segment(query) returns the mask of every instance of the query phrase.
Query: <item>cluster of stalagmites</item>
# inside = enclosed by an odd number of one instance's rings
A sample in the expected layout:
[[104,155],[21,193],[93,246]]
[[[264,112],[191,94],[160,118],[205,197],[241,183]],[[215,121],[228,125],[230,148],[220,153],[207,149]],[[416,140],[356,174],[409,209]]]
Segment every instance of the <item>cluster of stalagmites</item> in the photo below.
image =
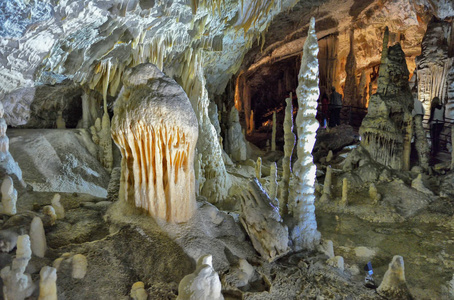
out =
[[361,144],[370,154],[373,159],[381,164],[397,170],[409,170],[410,164],[410,157],[412,130],[412,121],[413,99],[408,82],[409,74],[405,59],[405,55],[401,48],[400,43],[388,48],[389,33],[387,27],[384,35],[383,48],[381,62],[379,73],[377,93],[371,97],[367,115],[364,119],[360,128]]
[[192,216],[196,208],[195,195],[194,157],[198,134],[198,124],[195,114],[187,96],[181,87],[173,80],[166,76],[155,66],[151,64],[143,64],[126,71],[123,77],[123,87],[115,103],[112,125],[112,136],[122,153],[121,172],[120,198],[148,211],[155,218],[171,222],[185,222]]

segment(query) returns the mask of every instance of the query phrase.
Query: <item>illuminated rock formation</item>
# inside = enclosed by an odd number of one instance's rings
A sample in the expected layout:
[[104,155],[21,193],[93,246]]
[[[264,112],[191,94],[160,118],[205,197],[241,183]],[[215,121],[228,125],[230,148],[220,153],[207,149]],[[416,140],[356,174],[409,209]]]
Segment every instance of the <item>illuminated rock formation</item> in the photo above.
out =
[[288,198],[289,194],[289,190],[290,176],[292,172],[291,164],[293,149],[295,145],[295,135],[293,132],[293,114],[292,95],[290,92],[290,97],[286,99],[286,104],[284,124],[283,123],[284,131],[284,157],[282,161],[283,172],[281,185],[280,202],[280,211],[282,215],[287,213]]
[[389,265],[388,269],[385,274],[382,282],[378,288],[377,292],[388,299],[399,299],[403,300],[408,299],[413,299],[409,291],[406,283],[404,266],[404,262],[402,256],[397,255],[393,257],[392,261]]
[[177,300],[223,300],[224,298],[221,292],[222,286],[217,273],[213,268],[211,255],[206,255],[199,258],[195,272],[184,277],[181,281],[178,288],[178,295]]
[[55,211],[58,220],[59,219],[64,219],[65,217],[65,212],[64,208],[60,202],[61,198],[60,194],[56,193],[58,194],[55,194],[51,201],[51,204]]
[[317,37],[315,31],[315,19],[311,18],[308,35],[304,45],[300,71],[298,79],[299,82],[297,90],[298,102],[298,111],[296,119],[296,123],[298,136],[297,145],[297,151],[298,159],[295,163],[293,169],[293,177],[289,201],[289,209],[295,220],[296,224],[291,230],[290,236],[293,241],[294,248],[297,250],[304,249],[314,249],[319,242],[320,238],[320,234],[317,230],[317,225],[315,217],[315,208],[314,203],[315,199],[314,190],[316,168],[311,154],[315,141],[316,132],[319,126],[319,124],[315,117],[317,110],[317,101],[319,97],[318,76],[319,73],[317,56],[318,50]]
[[43,223],[40,217],[36,217],[31,221],[29,236],[30,234],[30,243],[32,252],[35,256],[43,258],[47,249],[47,245],[45,233],[43,225]]
[[39,291],[39,295],[38,300],[57,300],[57,287],[56,283],[57,277],[57,270],[52,267],[46,266],[41,269],[40,274]]
[[32,252],[30,248],[30,239],[28,235],[22,235],[18,237],[17,244],[16,256],[13,260],[11,268],[8,266],[3,268],[0,273],[3,280],[3,293],[4,299],[13,300],[22,300],[31,296],[35,288],[35,284],[33,282],[30,274],[25,273],[26,268],[31,257]]
[[357,98],[358,88],[356,78],[356,61],[354,47],[354,32],[353,28],[350,32],[350,50],[347,59],[345,68],[346,74],[345,86],[344,93],[344,105],[358,107]]
[[16,214],[16,213],[17,192],[13,185],[13,181],[10,176],[5,176],[1,185],[1,193],[2,199],[1,199],[3,210],[2,208],[2,213],[4,213],[8,215],[12,215]]
[[198,124],[193,110],[185,93],[177,83],[166,76],[152,64],[144,64],[125,71],[124,86],[115,104],[114,115],[112,126],[112,137],[122,152],[120,198],[148,211],[153,217],[171,222],[185,222],[192,216],[195,210],[195,192],[194,157],[198,134]]
[[283,225],[282,220],[279,214],[279,210],[263,189],[258,180],[254,179],[248,183],[248,189],[244,191],[241,197],[241,204],[242,210],[240,217],[240,221],[251,239],[253,245],[263,258],[271,262],[284,255],[289,251],[288,246],[288,231],[287,226]]
[[454,61],[454,57],[449,57],[449,39],[446,34],[451,31],[451,22],[441,21],[434,16],[427,25],[427,29],[421,44],[421,55],[416,58],[416,69],[418,92],[418,98],[423,104],[428,117],[430,114],[430,102],[435,97],[439,97],[442,103],[446,103],[446,114],[453,116],[454,112],[454,96],[452,99],[447,92],[450,82],[449,74]]
[[364,119],[360,128],[361,142],[361,146],[367,149],[373,159],[382,164],[397,170],[409,170],[410,164],[410,155],[412,131],[412,117],[411,112],[413,108],[413,98],[411,94],[408,82],[409,74],[405,60],[405,56],[399,44],[393,46],[388,48],[389,33],[387,28],[384,35],[382,58],[379,73],[377,93],[371,97],[367,115]]
[[82,279],[86,276],[88,264],[86,256],[85,256],[81,254],[76,254],[71,258],[72,268],[72,278],[78,279]]
[[275,200],[277,197],[278,188],[277,175],[277,166],[275,162],[272,162],[270,168],[270,176],[269,195],[271,200]]
[[247,150],[246,141],[242,133],[242,128],[239,122],[239,118],[238,111],[233,105],[229,114],[228,127],[226,146],[226,151],[230,154],[232,159],[236,161],[242,161],[246,160]]

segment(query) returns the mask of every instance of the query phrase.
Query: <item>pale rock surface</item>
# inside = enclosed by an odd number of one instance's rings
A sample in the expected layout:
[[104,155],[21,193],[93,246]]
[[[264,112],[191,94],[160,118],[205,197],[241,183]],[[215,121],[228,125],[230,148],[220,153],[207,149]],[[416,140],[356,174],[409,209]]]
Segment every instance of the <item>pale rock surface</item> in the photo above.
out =
[[354,248],[355,255],[358,257],[367,258],[369,259],[375,256],[376,255],[376,251],[363,246],[359,246],[359,247]]
[[85,276],[87,272],[88,263],[87,259],[84,255],[80,254],[76,254],[71,258],[72,264],[72,278],[79,279],[83,279]]
[[12,215],[16,214],[16,213],[17,192],[14,188],[13,181],[11,177],[7,176],[5,176],[1,185],[2,202],[2,206],[3,208],[2,212],[8,215]]
[[284,255],[289,251],[288,246],[288,229],[282,222],[279,212],[279,208],[275,206],[256,178],[249,182],[247,190],[244,191],[241,197],[241,203],[242,211],[240,217],[240,221],[251,239],[254,247],[260,254],[265,259],[271,262]]
[[56,193],[51,201],[52,206],[54,209],[58,220],[59,219],[64,219],[65,217],[65,211],[63,206],[60,201],[61,199],[61,195],[57,193],[57,195]]
[[229,115],[228,124],[228,130],[227,135],[226,148],[227,152],[231,155],[232,159],[236,161],[242,161],[246,160],[247,150],[247,146],[246,141],[242,132],[242,128],[240,122],[239,124],[239,119],[238,110],[233,106],[230,111]]
[[46,266],[41,269],[40,274],[39,291],[39,295],[38,300],[57,300],[57,287],[56,283],[57,277],[57,272],[56,268]]
[[57,129],[66,129],[66,124],[65,120],[64,120],[62,115],[62,111],[58,111],[58,116],[56,121],[56,125]]
[[369,188],[369,196],[372,201],[373,199],[373,203],[378,203],[381,199],[381,195],[378,191],[374,183],[370,183]]
[[224,298],[221,292],[222,287],[217,273],[212,266],[212,255],[206,255],[199,258],[195,272],[184,277],[181,281],[178,288],[178,295],[177,300],[223,300]]
[[12,266],[3,268],[0,272],[0,275],[3,280],[3,294],[5,299],[12,300],[23,300],[28,297],[31,296],[35,288],[35,284],[33,282],[30,274],[26,274],[25,270],[31,257],[32,252],[30,248],[30,239],[28,235],[22,235],[18,237],[17,245],[16,256],[13,260]]
[[144,287],[144,283],[139,281],[133,284],[130,293],[130,297],[134,300],[146,300],[148,299],[148,295]]
[[317,56],[319,51],[316,32],[315,34],[315,19],[311,17],[307,38],[304,45],[300,71],[298,77],[297,95],[299,104],[296,121],[298,135],[297,148],[298,159],[295,163],[293,169],[293,184],[290,191],[289,208],[297,224],[291,228],[291,237],[295,251],[296,250],[306,249],[311,250],[315,249],[320,240],[320,234],[317,230],[314,201],[315,201],[314,188],[316,170],[311,153],[314,147],[316,132],[319,125],[315,118],[319,91],[318,82],[319,66]]
[[18,129],[13,129],[9,131],[10,141],[10,152],[19,161],[27,167],[23,175],[24,181],[32,187],[34,191],[49,192],[73,193],[73,192],[90,194],[99,197],[106,197],[107,193],[106,189],[109,181],[109,175],[97,159],[93,156],[92,151],[96,152],[96,145],[92,142],[88,132],[82,129],[53,130],[49,129],[30,130]]
[[401,256],[397,255],[393,257],[392,261],[389,265],[388,269],[385,274],[381,283],[377,290],[379,294],[389,299],[413,299],[408,289],[405,277],[404,262]]
[[424,185],[422,178],[422,174],[418,174],[418,176],[412,181],[411,186],[413,188],[425,194],[429,195],[433,195],[433,192]]
[[123,88],[115,103],[114,116],[112,123],[112,136],[122,153],[122,170],[120,190],[120,199],[148,211],[153,217],[171,222],[187,222],[196,209],[195,193],[194,157],[198,134],[198,127],[197,120],[188,98],[181,87],[173,80],[166,76],[155,66],[151,64],[143,64],[126,71],[123,80]]
[[30,227],[30,234],[29,232],[32,253],[36,256],[43,258],[47,249],[47,245],[45,233],[43,225],[43,223],[40,217],[35,217],[32,221]]

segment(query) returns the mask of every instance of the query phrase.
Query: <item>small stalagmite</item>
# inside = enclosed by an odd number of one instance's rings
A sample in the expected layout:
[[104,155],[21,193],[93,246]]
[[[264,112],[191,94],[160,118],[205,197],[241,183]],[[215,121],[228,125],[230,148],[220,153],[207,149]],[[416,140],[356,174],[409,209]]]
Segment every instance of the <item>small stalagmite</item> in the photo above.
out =
[[185,276],[179,284],[177,300],[223,300],[224,298],[221,292],[222,288],[218,273],[214,269],[212,265],[212,255],[206,255],[199,258],[195,272]]
[[262,161],[261,157],[258,157],[255,168],[256,176],[257,179],[261,179],[262,173],[261,169],[262,165]]
[[330,200],[331,194],[332,175],[332,170],[331,166],[328,166],[326,172],[323,189],[323,193],[320,199],[323,202]]
[[49,205],[47,205],[43,207],[44,221],[47,227],[49,225],[51,226],[55,225],[57,219],[57,215],[55,210],[53,206]]
[[342,195],[341,202],[341,206],[347,206],[348,202],[348,180],[347,178],[343,178]]
[[83,279],[85,276],[87,272],[88,263],[87,259],[84,255],[80,254],[76,254],[71,258],[72,264],[72,277],[76,279]]
[[139,281],[139,282],[134,283],[131,289],[130,294],[131,298],[134,300],[146,300],[148,299],[148,295],[145,289],[145,286],[143,282]]
[[40,273],[39,292],[39,296],[38,300],[57,300],[57,287],[56,283],[57,277],[57,270],[52,267],[46,266],[41,269]]
[[30,230],[30,237],[31,247],[32,253],[36,256],[43,258],[47,249],[47,245],[45,233],[42,221],[40,217],[34,217],[31,223]]
[[17,192],[14,188],[13,184],[13,180],[9,176],[5,176],[1,186],[2,201],[3,209],[3,213],[7,214],[8,215],[12,215],[16,214],[16,213]]
[[52,206],[54,209],[58,220],[59,219],[64,219],[65,215],[65,211],[64,208],[60,202],[61,198],[60,194],[56,193],[51,201]]
[[171,222],[184,222],[191,218],[196,208],[195,193],[194,158],[198,134],[198,121],[188,98],[182,88],[172,79],[166,76],[155,66],[151,64],[142,64],[126,71],[123,80],[123,87],[115,103],[112,125],[112,137],[120,149],[122,155],[120,193],[120,198],[146,210],[155,218]]
[[272,162],[270,168],[270,174],[271,178],[270,180],[269,195],[271,200],[274,201],[277,197],[278,188],[277,175],[277,167],[276,162]]
[[273,112],[273,118],[272,133],[271,150],[272,151],[276,151],[276,135],[277,127],[276,116],[276,112]]
[[413,299],[409,291],[408,287],[406,283],[404,265],[403,257],[397,255],[393,257],[392,261],[389,265],[388,269],[385,274],[382,282],[378,288],[377,291],[380,295],[390,299],[408,300]]

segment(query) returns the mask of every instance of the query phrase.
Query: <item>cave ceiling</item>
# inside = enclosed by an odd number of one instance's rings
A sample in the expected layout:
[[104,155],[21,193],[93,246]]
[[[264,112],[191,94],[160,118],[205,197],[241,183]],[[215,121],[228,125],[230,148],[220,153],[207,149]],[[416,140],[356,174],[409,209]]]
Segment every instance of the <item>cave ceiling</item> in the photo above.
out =
[[[7,122],[12,125],[20,125],[27,121],[25,116],[14,118],[14,114],[26,115],[29,106],[34,100],[36,87],[43,84],[57,84],[68,79],[84,87],[115,98],[121,87],[121,75],[126,68],[145,62],[152,62],[183,84],[195,73],[197,67],[202,67],[208,91],[211,95],[223,93],[228,82],[239,71],[246,72],[256,85],[271,79],[270,74],[279,73],[271,67],[261,68],[279,61],[300,55],[310,16],[316,16],[316,29],[319,41],[333,35],[338,38],[337,55],[341,71],[349,50],[349,31],[354,28],[355,50],[358,70],[378,64],[383,29],[386,25],[403,45],[403,49],[411,60],[420,53],[420,44],[428,22],[433,15],[446,20],[454,15],[453,3],[448,0],[432,0],[328,1],[260,0],[190,1],[148,1],[142,0],[122,1],[30,0],[11,0],[0,3],[0,21],[3,25],[0,31],[0,100],[6,103],[5,108]],[[275,64],[275,68],[282,68],[283,64]],[[340,81],[344,75],[340,72]]]

